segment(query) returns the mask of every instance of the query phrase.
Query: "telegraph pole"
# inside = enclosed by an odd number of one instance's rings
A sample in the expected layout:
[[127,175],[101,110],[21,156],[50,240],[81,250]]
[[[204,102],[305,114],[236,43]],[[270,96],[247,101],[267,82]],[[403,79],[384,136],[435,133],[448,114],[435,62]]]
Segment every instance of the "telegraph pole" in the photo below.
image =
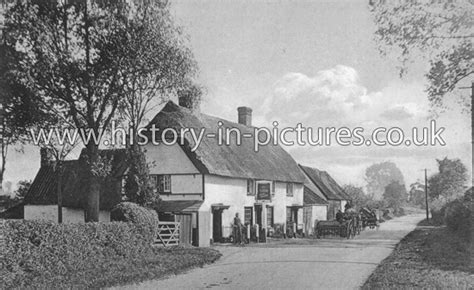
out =
[[426,214],[426,218],[427,222],[429,220],[429,216],[428,201],[428,183],[427,174],[427,170],[425,167],[424,171],[425,175],[425,204]]

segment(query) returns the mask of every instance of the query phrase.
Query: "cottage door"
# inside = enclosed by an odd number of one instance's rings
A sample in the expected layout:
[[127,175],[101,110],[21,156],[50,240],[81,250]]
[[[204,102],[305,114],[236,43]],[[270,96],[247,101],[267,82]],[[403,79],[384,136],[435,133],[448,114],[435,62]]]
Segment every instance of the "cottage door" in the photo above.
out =
[[255,205],[256,224],[258,224],[260,229],[261,227],[262,229],[262,213],[263,213],[262,209],[262,205]]
[[213,242],[220,242],[222,238],[222,210],[220,209],[216,209],[218,210],[213,210]]

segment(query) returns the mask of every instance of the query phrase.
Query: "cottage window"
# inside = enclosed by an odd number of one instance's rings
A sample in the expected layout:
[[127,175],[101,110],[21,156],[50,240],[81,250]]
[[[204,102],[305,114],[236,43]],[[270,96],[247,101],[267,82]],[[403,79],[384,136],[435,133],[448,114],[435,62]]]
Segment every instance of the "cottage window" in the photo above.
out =
[[171,191],[171,176],[169,175],[158,175],[157,178],[157,183],[158,191],[161,193],[170,193]]
[[247,195],[255,195],[255,189],[254,180],[250,179],[248,179],[247,182]]
[[287,183],[286,188],[286,195],[289,196],[293,196],[294,186],[294,184],[292,183]]
[[244,207],[244,224],[247,225],[252,225],[253,223],[253,208],[251,207]]

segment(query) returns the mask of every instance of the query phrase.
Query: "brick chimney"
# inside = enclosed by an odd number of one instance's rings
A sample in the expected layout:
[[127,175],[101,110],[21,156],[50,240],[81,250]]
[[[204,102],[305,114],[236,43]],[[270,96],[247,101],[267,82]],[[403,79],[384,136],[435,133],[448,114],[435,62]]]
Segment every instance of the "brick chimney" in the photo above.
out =
[[201,101],[195,97],[190,95],[182,95],[178,97],[179,105],[179,106],[187,108],[194,112],[199,112],[200,110]]
[[46,148],[41,148],[40,151],[40,165],[41,167],[50,165],[54,162],[54,158],[52,153],[50,149]]
[[247,126],[252,126],[252,109],[248,107],[238,107],[238,123]]

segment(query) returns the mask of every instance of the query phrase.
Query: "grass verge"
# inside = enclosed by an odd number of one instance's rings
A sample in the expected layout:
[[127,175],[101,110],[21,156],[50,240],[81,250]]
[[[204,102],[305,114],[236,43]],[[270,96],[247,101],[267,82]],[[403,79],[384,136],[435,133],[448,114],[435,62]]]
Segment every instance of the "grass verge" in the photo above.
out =
[[[420,226],[402,239],[390,256],[385,259],[376,269],[364,284],[362,289],[379,289],[383,288],[410,289],[416,288],[441,289],[474,289],[474,262],[472,241],[469,236],[455,233],[444,227]],[[420,225],[428,225],[425,221]]]

